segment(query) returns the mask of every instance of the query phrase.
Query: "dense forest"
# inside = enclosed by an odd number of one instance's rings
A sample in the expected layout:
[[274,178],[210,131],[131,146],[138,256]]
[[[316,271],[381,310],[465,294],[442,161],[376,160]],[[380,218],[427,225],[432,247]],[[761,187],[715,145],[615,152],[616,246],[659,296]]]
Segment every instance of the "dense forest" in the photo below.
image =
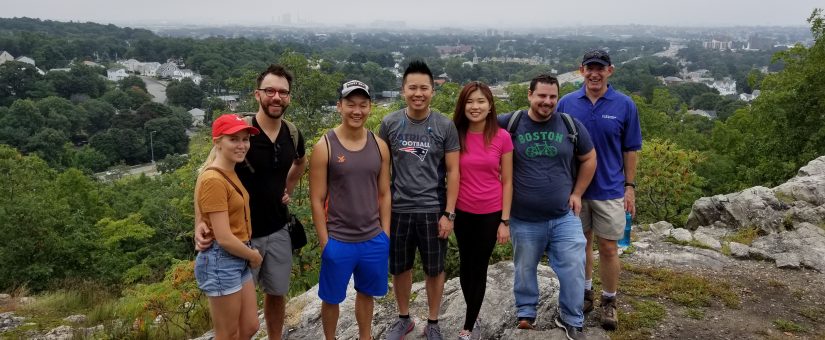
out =
[[[399,81],[385,68],[395,63],[389,47],[358,48],[376,42],[347,40],[325,41],[324,45],[224,37],[201,39],[160,37],[149,31],[88,23],[66,23],[28,19],[0,19],[0,49],[34,58],[40,68],[71,66],[69,71],[40,74],[32,65],[11,61],[0,65],[0,234],[5,235],[0,242],[0,291],[78,291],[100,302],[83,304],[94,320],[105,323],[113,337],[190,337],[208,327],[205,304],[192,279],[192,194],[196,169],[210,146],[205,128],[186,136],[191,123],[187,101],[198,95],[202,104],[212,102],[215,114],[226,109],[211,97],[226,93],[249,93],[257,73],[269,63],[282,63],[295,73],[294,103],[287,115],[305,132],[309,146],[336,121],[325,108],[336,99],[336,86],[345,78],[362,78],[380,89],[397,90]],[[749,63],[770,66],[770,73],[753,72],[754,66],[712,72],[740,72],[751,89],[761,89],[761,96],[748,103],[724,96],[702,84],[663,85],[655,79],[675,72],[667,60],[631,50],[616,57],[628,63],[618,64],[612,85],[632,95],[639,108],[644,139],[639,168],[637,202],[640,222],[668,221],[683,225],[693,201],[700,197],[739,190],[756,185],[773,186],[793,176],[799,167],[825,152],[825,19],[817,9],[809,19],[814,42],[809,48],[799,45]],[[471,69],[463,75],[449,68],[471,56],[438,59],[431,43],[422,42],[404,53],[405,58],[426,57],[436,70],[457,75],[438,88],[431,106],[450,115],[462,83],[469,80],[515,81],[507,87],[508,99],[496,102],[500,113],[527,106],[527,87],[518,83],[550,67],[496,64]],[[118,58],[163,61],[177,58],[206,77],[194,92],[189,84],[171,84],[184,94],[166,104],[152,103],[140,78],[129,77],[116,84],[105,80],[99,69],[76,62],[90,59],[109,64]],[[118,164],[136,164],[149,161],[149,137],[157,159],[172,155],[158,177],[130,176],[101,182],[90,174]],[[292,294],[301,293],[316,283],[320,255],[312,232],[310,244],[294,257]],[[546,41],[565,46],[557,64],[570,71],[586,46],[624,46],[626,42],[589,41],[579,42]],[[293,209],[312,231],[304,178],[298,189]],[[375,107],[368,123],[374,128],[382,116],[403,105],[398,101]],[[714,109],[719,119],[686,114],[691,108]],[[509,247],[497,247],[494,261],[510,258]],[[448,276],[457,275],[457,257],[449,256]],[[148,326],[161,314],[171,321],[163,327]],[[718,51],[696,57],[706,59],[732,57]],[[531,43],[514,45],[512,51],[529,51]],[[242,96],[241,108],[252,108],[249,96]],[[561,88],[564,94],[577,88],[569,83]]]

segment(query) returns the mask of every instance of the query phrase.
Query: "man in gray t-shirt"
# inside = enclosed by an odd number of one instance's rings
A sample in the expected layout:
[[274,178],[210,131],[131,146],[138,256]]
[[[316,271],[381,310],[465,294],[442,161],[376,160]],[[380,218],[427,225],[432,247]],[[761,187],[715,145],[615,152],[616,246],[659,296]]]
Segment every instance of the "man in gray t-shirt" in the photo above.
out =
[[442,339],[438,319],[445,279],[444,267],[447,245],[447,238],[452,231],[459,180],[459,141],[457,131],[451,120],[440,113],[430,110],[429,105],[434,91],[432,73],[423,61],[412,61],[406,69],[402,83],[402,93],[408,107],[385,116],[380,125],[379,136],[389,145],[392,162],[391,188],[392,196],[392,209],[390,225],[390,272],[393,276],[393,289],[398,306],[399,318],[391,327],[387,335],[387,340],[401,339],[414,328],[415,324],[409,317],[409,304],[412,282],[412,269],[415,257],[415,248],[419,249],[426,278],[426,286],[429,311],[428,322],[424,329],[428,339]]

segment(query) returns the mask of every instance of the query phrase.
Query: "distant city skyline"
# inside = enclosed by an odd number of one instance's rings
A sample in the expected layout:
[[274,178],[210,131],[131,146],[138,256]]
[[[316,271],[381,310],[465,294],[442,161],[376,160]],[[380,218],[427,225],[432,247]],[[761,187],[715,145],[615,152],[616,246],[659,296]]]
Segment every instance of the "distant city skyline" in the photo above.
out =
[[0,17],[28,17],[64,21],[88,21],[121,25],[201,25],[205,26],[232,25],[302,25],[335,26],[345,25],[368,28],[378,22],[399,24],[408,29],[446,27],[505,29],[534,28],[543,29],[564,26],[623,25],[698,26],[804,26],[809,15],[815,7],[825,7],[821,0],[802,0],[757,2],[750,0],[699,0],[675,2],[656,0],[627,0],[621,1],[597,0],[560,3],[538,0],[523,0],[503,2],[456,0],[431,0],[405,1],[366,0],[351,2],[338,0],[298,1],[286,2],[282,0],[151,0],[133,1],[111,0],[0,0]]

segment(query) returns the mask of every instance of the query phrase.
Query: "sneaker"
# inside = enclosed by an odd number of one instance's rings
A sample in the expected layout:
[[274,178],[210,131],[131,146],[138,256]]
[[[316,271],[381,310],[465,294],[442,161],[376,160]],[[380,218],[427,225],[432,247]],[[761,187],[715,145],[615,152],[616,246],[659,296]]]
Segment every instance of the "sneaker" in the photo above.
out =
[[427,324],[424,329],[424,334],[428,340],[442,340],[442,336],[440,328],[438,324],[436,322],[435,324],[431,323],[427,323]]
[[386,338],[388,340],[403,340],[407,334],[411,332],[415,328],[415,323],[412,319],[408,318],[398,318],[397,320],[391,327]]
[[572,326],[566,323],[561,319],[560,315],[557,315],[554,320],[555,324],[564,331],[567,340],[575,340],[586,339],[586,337],[582,331],[582,328]]
[[588,291],[586,288],[584,295],[583,313],[587,313],[591,312],[594,308],[594,293],[592,289]]
[[616,307],[616,297],[609,297],[602,296],[601,301],[601,326],[606,330],[616,330],[618,323],[618,317]]
[[477,318],[476,322],[474,324],[471,334],[471,340],[478,340],[481,338],[482,328],[481,323],[481,319]]
[[535,318],[529,317],[519,317],[518,320],[518,324],[517,328],[520,329],[532,330],[534,327]]
[[459,331],[458,340],[472,340],[472,334],[470,331],[464,330]]

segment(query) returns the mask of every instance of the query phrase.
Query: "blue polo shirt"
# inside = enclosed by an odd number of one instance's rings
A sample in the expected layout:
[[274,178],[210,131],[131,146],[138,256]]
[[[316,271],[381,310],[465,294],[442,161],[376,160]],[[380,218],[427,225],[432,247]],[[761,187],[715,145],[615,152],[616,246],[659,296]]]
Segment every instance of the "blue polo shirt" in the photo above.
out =
[[637,107],[630,97],[615,90],[609,85],[607,92],[593,104],[586,96],[584,85],[579,90],[565,95],[558,103],[557,111],[568,113],[583,123],[589,133],[597,155],[597,167],[593,180],[583,196],[584,199],[601,200],[608,200],[624,197],[624,179],[623,152],[640,150],[642,145],[641,129]]

